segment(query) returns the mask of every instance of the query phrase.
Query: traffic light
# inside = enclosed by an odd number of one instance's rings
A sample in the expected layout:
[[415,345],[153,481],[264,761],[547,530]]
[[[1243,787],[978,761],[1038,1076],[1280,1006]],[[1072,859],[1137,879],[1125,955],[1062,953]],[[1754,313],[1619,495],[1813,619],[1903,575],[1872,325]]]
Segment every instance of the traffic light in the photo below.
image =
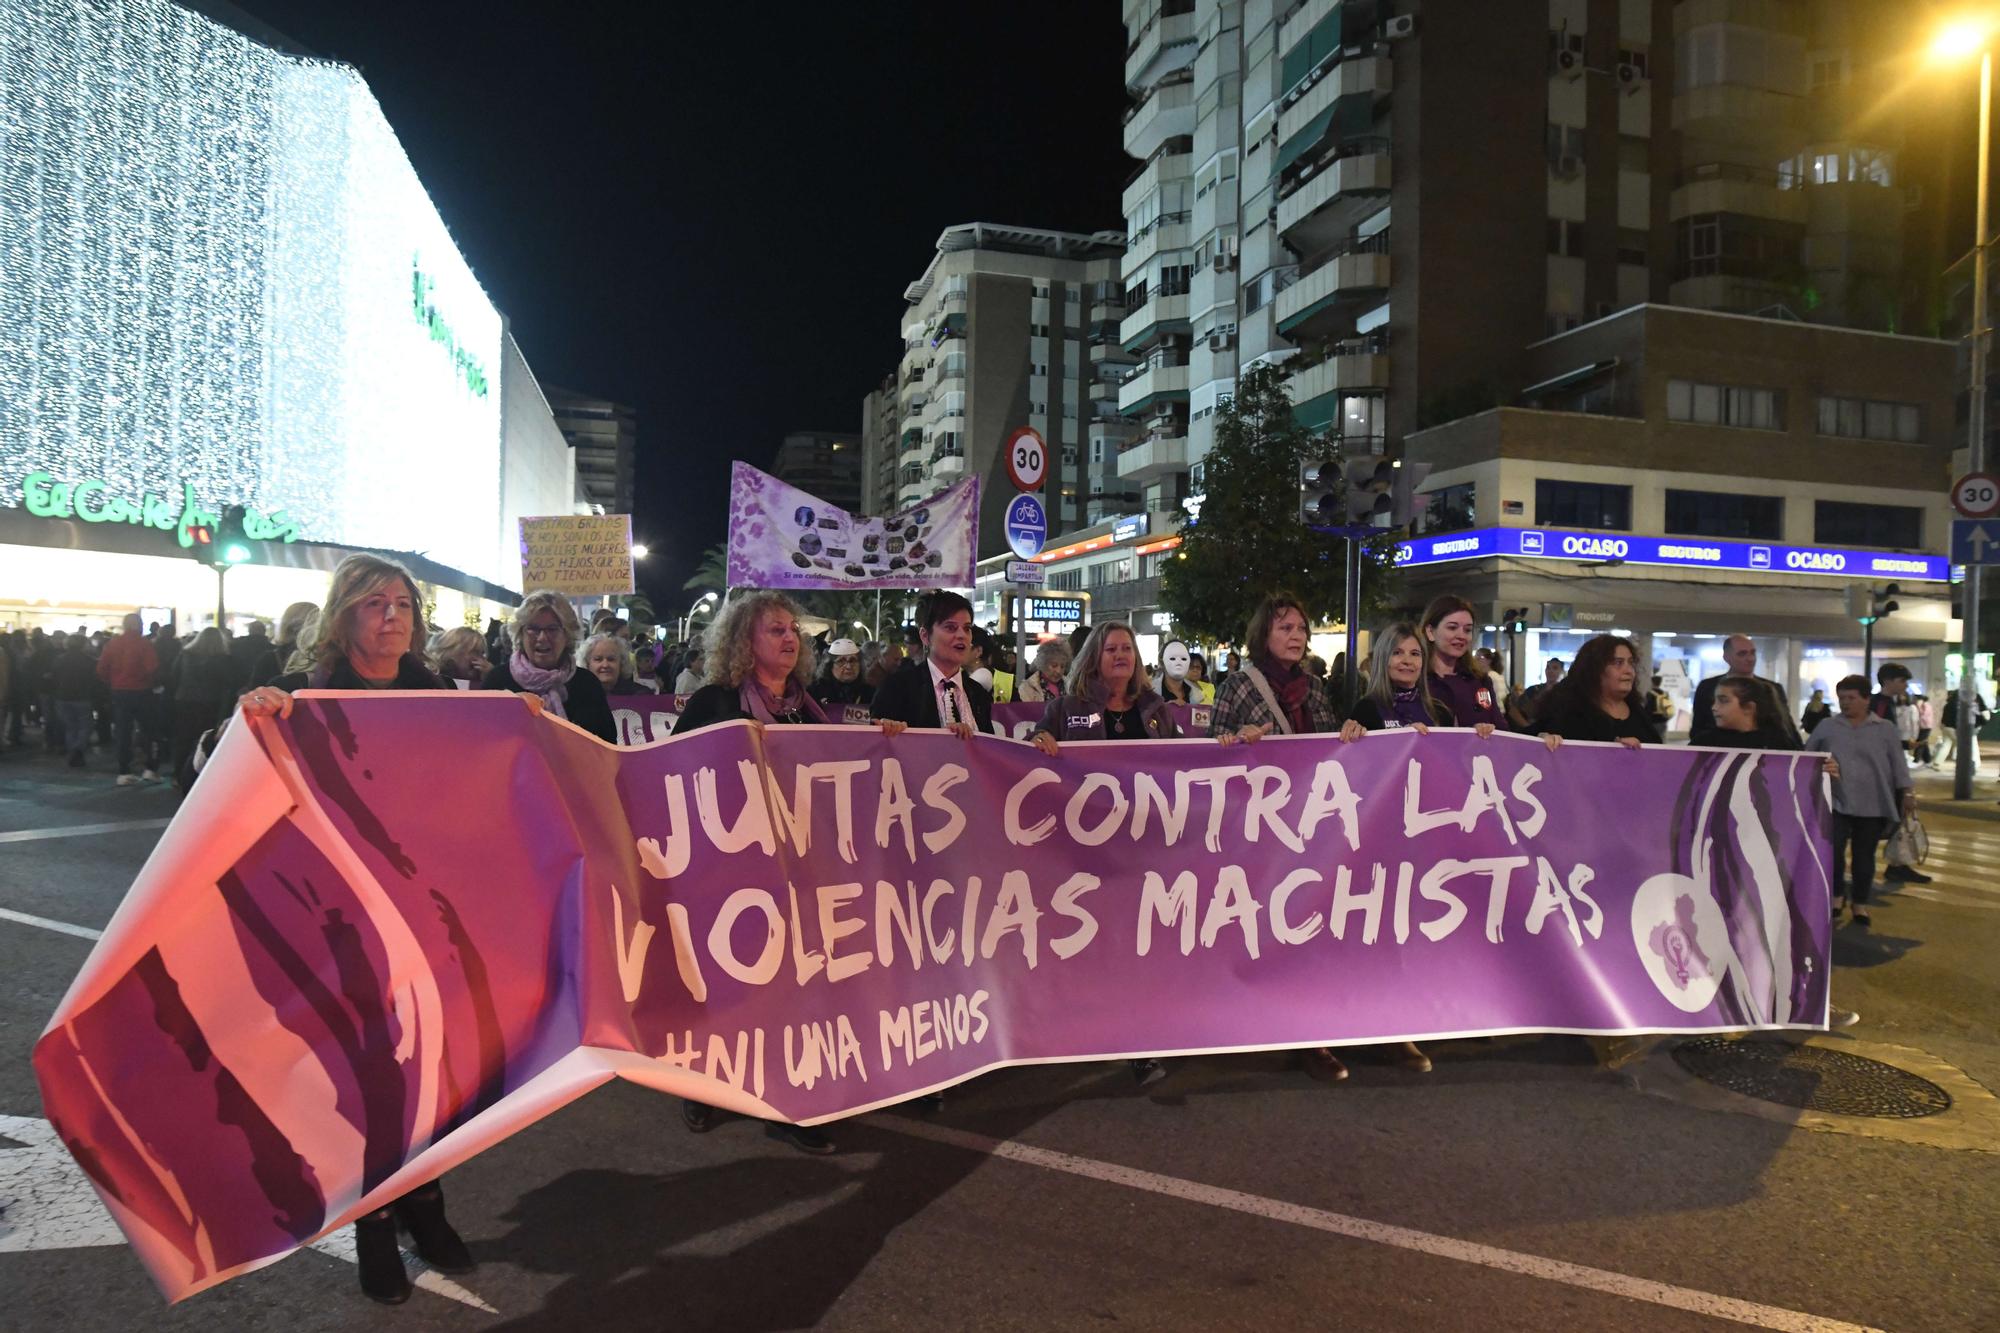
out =
[[1345,511],[1348,523],[1356,525],[1375,524],[1378,519],[1390,516],[1394,505],[1394,493],[1397,468],[1392,460],[1376,456],[1366,456],[1348,461],[1345,468],[1346,492]]
[[227,565],[242,564],[252,559],[253,551],[245,531],[246,509],[242,504],[227,506],[223,511],[213,540],[216,553],[215,562]]
[[213,565],[219,563],[216,551],[215,534],[212,528],[205,524],[191,525],[187,530],[191,552],[196,559],[204,564]]
[[1300,521],[1308,526],[1327,527],[1337,525],[1341,520],[1338,497],[1341,464],[1334,455],[1308,460],[1300,469]]
[[1891,583],[1879,592],[1861,584],[1848,585],[1847,604],[1850,617],[1865,626],[1872,626],[1884,617],[1899,609],[1899,602],[1893,600],[1900,592],[1899,584]]
[[1526,607],[1504,609],[1502,617],[1503,627],[1507,633],[1517,635],[1525,633],[1528,627],[1527,621],[1529,612]]
[[1430,464],[1403,461],[1397,466],[1392,486],[1390,520],[1391,526],[1401,528],[1411,524],[1420,508],[1416,491],[1427,478],[1432,469]]

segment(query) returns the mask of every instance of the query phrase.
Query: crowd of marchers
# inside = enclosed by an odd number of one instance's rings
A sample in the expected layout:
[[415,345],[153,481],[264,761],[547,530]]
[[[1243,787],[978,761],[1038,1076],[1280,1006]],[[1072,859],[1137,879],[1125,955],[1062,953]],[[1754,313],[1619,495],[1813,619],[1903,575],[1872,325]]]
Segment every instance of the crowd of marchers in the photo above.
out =
[[[995,699],[1044,704],[1029,742],[1052,756],[1066,743],[1180,738],[1175,704],[1206,704],[1207,735],[1222,745],[1251,745],[1274,735],[1326,734],[1353,745],[1380,731],[1467,728],[1484,737],[1503,728],[1538,736],[1554,751],[1566,742],[1608,742],[1635,749],[1661,744],[1666,710],[1631,641],[1608,633],[1587,641],[1568,664],[1549,662],[1544,682],[1511,694],[1493,653],[1474,648],[1475,614],[1466,600],[1439,596],[1417,618],[1380,626],[1351,697],[1340,689],[1345,663],[1324,664],[1309,651],[1310,617],[1300,600],[1278,592],[1248,607],[1242,637],[1211,676],[1204,656],[1172,640],[1149,665],[1129,624],[1107,621],[1038,643],[1021,670],[957,592],[926,593],[899,639],[864,644],[809,634],[801,607],[784,593],[752,590],[728,598],[699,643],[633,646],[630,627],[613,611],[597,611],[587,627],[570,600],[552,591],[531,591],[504,623],[433,630],[417,580],[397,562],[355,554],[335,570],[324,605],[294,604],[271,635],[258,625],[237,639],[212,626],[184,639],[128,615],[120,635],[13,634],[2,659],[7,712],[0,738],[22,747],[27,723],[39,722],[43,744],[81,764],[92,743],[114,745],[120,783],[171,773],[191,785],[232,714],[286,715],[297,690],[510,690],[533,706],[615,744],[611,699],[642,691],[684,694],[674,734],[740,718],[764,726],[835,721],[861,706],[888,737],[913,727],[943,729],[967,740],[991,727]],[[1890,662],[1872,683],[1856,675],[1837,683],[1837,711],[1816,697],[1796,723],[1781,686],[1757,675],[1755,644],[1739,635],[1726,643],[1727,673],[1701,681],[1693,699],[1692,745],[1822,753],[1833,785],[1836,915],[1866,926],[1878,846],[1915,809],[1910,756],[1931,757],[1906,669]],[[447,1273],[468,1271],[474,1259],[445,1216],[441,1185],[433,1180],[355,1224],[361,1286],[370,1297],[394,1304],[411,1292],[399,1250],[399,1228],[428,1263]],[[765,1132],[806,1153],[835,1151],[823,1131],[773,1122]],[[1324,1049],[1298,1053],[1306,1072],[1329,1082],[1348,1077],[1339,1053]],[[1432,1063],[1413,1043],[1397,1043],[1386,1058],[1419,1073]],[[687,1129],[706,1133],[719,1117],[691,1100],[681,1108]],[[1167,1076],[1158,1060],[1135,1060],[1131,1073],[1143,1085]]]

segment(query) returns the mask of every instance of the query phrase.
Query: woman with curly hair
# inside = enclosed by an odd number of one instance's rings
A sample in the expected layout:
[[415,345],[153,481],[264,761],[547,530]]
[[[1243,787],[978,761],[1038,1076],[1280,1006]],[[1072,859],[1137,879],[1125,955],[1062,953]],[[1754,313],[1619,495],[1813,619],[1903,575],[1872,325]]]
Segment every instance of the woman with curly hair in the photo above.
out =
[[[803,610],[785,593],[753,592],[728,604],[709,629],[706,642],[708,681],[690,697],[673,730],[676,736],[721,723],[746,719],[760,726],[829,722],[827,714],[808,688],[813,672],[813,651],[798,625]],[[766,1134],[809,1154],[822,1155],[836,1151],[831,1139],[817,1128],[767,1121]],[[683,1100],[683,1120],[690,1132],[705,1133],[715,1124],[716,1109],[694,1100]],[[905,729],[901,722],[881,721],[882,733],[891,736]]]
[[607,696],[618,697],[648,692],[636,681],[636,660],[630,645],[616,634],[602,631],[587,637],[577,655],[584,668],[600,682]]

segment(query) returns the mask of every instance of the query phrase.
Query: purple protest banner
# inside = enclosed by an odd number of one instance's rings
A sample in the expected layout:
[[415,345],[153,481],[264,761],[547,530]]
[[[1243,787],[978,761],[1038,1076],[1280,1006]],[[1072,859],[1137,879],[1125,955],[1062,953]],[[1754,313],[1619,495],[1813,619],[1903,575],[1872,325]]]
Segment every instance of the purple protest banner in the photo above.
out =
[[971,587],[975,579],[979,482],[974,476],[893,515],[882,517],[855,515],[744,463],[733,463],[727,550],[727,576],[731,587],[774,589],[893,589]]
[[1000,738],[738,723],[621,751],[501,694],[306,695],[287,720],[234,725],[40,1039],[33,1058],[48,1115],[167,1294],[176,1299],[287,1254],[616,1076],[749,1114],[814,1123],[902,1100],[1007,1064],[1362,1043],[1518,1031],[1620,1034],[1824,1026],[1830,937],[1826,791],[1816,756],[1592,746],[1446,731],[1279,738],[1228,748],[1206,740],[1069,744],[1055,758]]

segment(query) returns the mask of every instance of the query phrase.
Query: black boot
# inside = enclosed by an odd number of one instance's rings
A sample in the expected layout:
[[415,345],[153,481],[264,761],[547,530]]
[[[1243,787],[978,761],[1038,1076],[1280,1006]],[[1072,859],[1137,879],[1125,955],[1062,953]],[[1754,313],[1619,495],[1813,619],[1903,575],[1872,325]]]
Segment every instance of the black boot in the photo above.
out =
[[377,1302],[394,1305],[408,1301],[412,1287],[398,1247],[396,1223],[392,1207],[357,1218],[354,1224],[360,1286],[365,1294]]
[[431,1267],[443,1273],[456,1275],[472,1272],[476,1264],[464,1242],[446,1219],[441,1184],[434,1181],[400,1198],[394,1205],[396,1218],[410,1234],[416,1251]]

